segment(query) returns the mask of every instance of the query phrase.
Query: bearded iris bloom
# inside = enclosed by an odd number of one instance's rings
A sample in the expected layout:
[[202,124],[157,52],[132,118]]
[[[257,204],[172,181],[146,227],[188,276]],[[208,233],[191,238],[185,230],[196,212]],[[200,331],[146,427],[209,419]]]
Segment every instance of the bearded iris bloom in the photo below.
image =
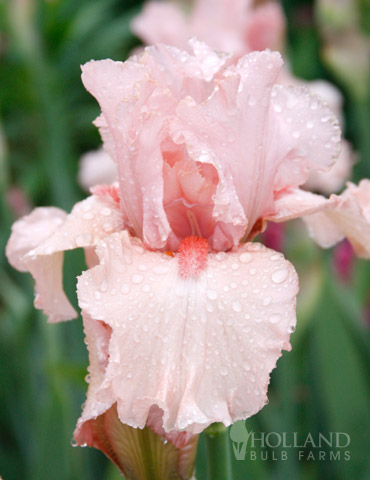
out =
[[[190,43],[191,53],[162,45],[149,48],[125,62],[92,61],[83,66],[82,83],[99,102],[102,112],[96,121],[107,151],[116,164],[118,183],[93,187],[91,196],[75,206],[69,215],[56,208],[38,208],[15,224],[6,252],[13,267],[32,273],[36,283],[35,307],[42,309],[53,323],[76,316],[62,288],[63,251],[79,247],[85,248],[89,269],[79,277],[77,290],[90,357],[90,381],[86,403],[75,432],[76,443],[98,446],[119,464],[107,443],[106,425],[114,411],[121,424],[141,429],[148,426],[180,448],[186,448],[200,432],[216,421],[227,425],[255,414],[266,404],[269,376],[283,349],[290,350],[289,338],[296,324],[295,307],[298,284],[295,268],[280,254],[252,241],[269,221],[282,221],[309,215],[318,232],[321,217],[327,215],[335,222],[345,200],[334,195],[328,199],[300,189],[312,170],[329,170],[339,153],[340,129],[332,111],[306,89],[275,84],[283,63],[280,54],[267,51],[249,54],[230,64],[228,55],[217,53],[195,39]],[[351,191],[346,193],[356,203]]]

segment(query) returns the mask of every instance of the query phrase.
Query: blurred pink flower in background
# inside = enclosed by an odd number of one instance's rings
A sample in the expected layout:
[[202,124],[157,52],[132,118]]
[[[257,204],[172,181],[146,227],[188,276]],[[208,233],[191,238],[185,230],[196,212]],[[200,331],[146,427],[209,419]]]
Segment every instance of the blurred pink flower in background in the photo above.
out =
[[20,187],[14,186],[6,192],[6,199],[7,203],[13,212],[16,218],[22,217],[30,212],[32,208],[30,201],[25,191],[23,191]]
[[285,225],[282,223],[274,223],[270,222],[262,234],[261,239],[262,243],[267,247],[280,252],[284,252],[285,242],[285,233],[284,229]]
[[285,18],[280,4],[272,1],[255,8],[253,0],[196,0],[191,11],[186,13],[177,2],[148,2],[144,7],[142,13],[133,20],[131,27],[134,33],[148,45],[159,43],[175,46],[188,51],[188,40],[192,37],[196,37],[205,42],[212,48],[233,53],[237,57],[256,50],[262,51],[267,48],[278,50],[282,49],[285,32]]
[[97,184],[110,184],[117,180],[117,170],[114,162],[102,147],[98,149],[99,150],[86,152],[80,159],[78,177],[79,183],[84,190],[88,191]]
[[354,260],[354,254],[353,249],[350,243],[347,239],[345,239],[338,244],[334,251],[333,259],[335,272],[342,281],[347,282],[351,280],[353,264]]

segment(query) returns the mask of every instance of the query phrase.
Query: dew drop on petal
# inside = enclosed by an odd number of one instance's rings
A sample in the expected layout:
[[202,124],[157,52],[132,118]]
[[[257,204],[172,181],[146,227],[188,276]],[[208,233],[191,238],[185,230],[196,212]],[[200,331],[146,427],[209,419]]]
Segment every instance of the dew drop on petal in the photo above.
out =
[[272,298],[271,300],[271,297],[267,296],[269,297],[265,297],[263,301],[263,305],[266,306],[268,306],[271,302]]
[[207,297],[212,300],[215,300],[217,297],[217,292],[214,290],[208,290],[207,293]]
[[243,263],[249,263],[252,259],[252,255],[250,253],[246,252],[240,255],[240,261]]
[[253,95],[249,95],[248,99],[248,103],[251,107],[252,106],[256,105],[256,99]]
[[132,276],[132,280],[134,284],[138,284],[142,282],[143,278],[143,276],[139,274],[135,274]]
[[232,304],[232,309],[236,312],[238,313],[242,311],[242,306],[240,302],[238,301],[234,301]]
[[251,367],[249,363],[247,362],[246,361],[243,365],[243,366],[246,371],[250,371],[251,369]]
[[109,208],[105,207],[103,208],[102,208],[100,213],[104,216],[110,216],[111,212],[111,210]]
[[212,304],[213,303],[207,302],[206,306],[206,310],[210,313],[212,313],[214,310],[214,308]]
[[277,284],[279,284],[285,281],[286,280],[288,275],[288,271],[285,269],[281,269],[276,271],[271,275],[271,277],[272,281]]
[[269,318],[269,322],[273,324],[276,324],[280,322],[282,318],[280,314],[271,314]]

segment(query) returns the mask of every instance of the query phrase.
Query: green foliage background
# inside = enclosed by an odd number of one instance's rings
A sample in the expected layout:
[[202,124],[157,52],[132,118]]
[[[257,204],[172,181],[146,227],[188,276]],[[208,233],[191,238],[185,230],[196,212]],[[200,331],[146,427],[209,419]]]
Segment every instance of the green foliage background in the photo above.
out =
[[[14,215],[6,200],[9,190],[15,186],[25,192],[33,206],[54,205],[68,210],[85,195],[77,187],[76,177],[79,155],[98,146],[101,141],[91,122],[98,114],[98,106],[80,83],[80,65],[91,59],[110,58],[123,61],[138,41],[129,31],[130,19],[140,10],[141,2],[133,0],[37,0],[30,1],[0,0],[0,173],[1,207],[0,244],[3,253]],[[247,429],[256,432],[298,432],[302,437],[335,431],[346,432],[351,436],[351,461],[328,459],[319,461],[316,450],[307,446],[302,461],[291,451],[286,461],[280,459],[280,448],[269,450],[269,460],[261,460],[259,448],[256,448],[257,460],[233,461],[235,480],[260,479],[370,479],[369,449],[370,431],[369,404],[370,383],[369,368],[369,318],[365,315],[370,293],[370,270],[367,262],[356,260],[351,282],[343,283],[337,277],[332,266],[332,252],[319,251],[308,239],[300,222],[288,226],[286,256],[296,267],[301,280],[302,290],[298,303],[298,327],[292,338],[293,351],[284,354],[272,376],[268,405],[256,416],[247,420]],[[87,389],[84,379],[88,362],[80,319],[60,325],[47,325],[44,316],[33,308],[33,283],[30,276],[12,270],[2,254],[0,264],[0,475],[5,480],[99,480],[113,480],[120,477],[101,453],[92,449],[71,448],[71,438]],[[284,5],[289,21],[289,56],[294,72],[305,79],[324,78],[338,84],[333,73],[326,68],[321,59],[322,42],[312,14],[312,2],[285,0]],[[359,153],[359,160],[354,171],[354,180],[370,175],[368,136],[366,125],[368,104],[349,89],[345,91],[346,133]],[[65,271],[65,288],[76,306],[75,277],[85,268],[82,253],[78,251],[66,254]],[[197,480],[207,478],[204,440],[199,445]],[[307,459],[311,449],[315,459]],[[365,0],[358,5],[367,7]]]

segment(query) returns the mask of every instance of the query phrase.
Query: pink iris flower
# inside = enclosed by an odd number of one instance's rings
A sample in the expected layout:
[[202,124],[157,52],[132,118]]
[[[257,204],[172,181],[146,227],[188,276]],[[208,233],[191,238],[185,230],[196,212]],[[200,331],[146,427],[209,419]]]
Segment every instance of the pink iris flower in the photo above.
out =
[[[195,0],[187,13],[179,2],[167,1],[150,1],[145,4],[143,10],[131,23],[132,31],[147,45],[162,43],[184,49],[188,49],[188,39],[194,36],[212,47],[221,51],[232,52],[234,60],[248,53],[267,49],[285,51],[286,24],[285,17],[280,1],[268,1],[256,6],[255,0]],[[311,170],[304,189],[329,195],[342,189],[346,181],[350,179],[354,157],[350,144],[343,139],[340,156],[332,168],[325,171]],[[327,103],[340,120],[343,100],[341,93],[330,83],[320,80],[307,82],[293,76],[286,64],[281,71],[277,83],[309,87],[310,91]],[[84,165],[82,179],[89,178],[94,168],[91,161],[88,169],[87,163]],[[106,167],[109,172],[110,159],[106,158]]]
[[[90,268],[79,277],[77,290],[90,357],[88,397],[74,435],[79,444],[94,444],[99,419],[114,406],[122,423],[134,427],[151,426],[179,446],[214,422],[229,424],[252,415],[265,406],[270,373],[283,349],[290,350],[289,338],[296,325],[295,305],[298,286],[296,271],[283,255],[251,241],[269,220],[278,222],[310,214],[318,233],[320,217],[324,216],[324,229],[332,225],[359,243],[370,228],[368,214],[359,207],[369,182],[350,187],[342,197],[325,198],[300,189],[311,171],[330,169],[339,153],[340,129],[330,109],[305,88],[276,85],[282,63],[280,53],[254,52],[229,65],[229,56],[217,53],[203,43],[192,40],[188,52],[159,44],[124,62],[92,61],[82,67],[82,83],[98,101],[102,112],[95,122],[102,136],[105,148],[117,166],[118,183],[96,186],[88,199],[76,204],[69,215],[57,208],[39,208],[15,223],[6,251],[13,267],[31,273],[36,283],[35,306],[43,310],[52,322],[70,319],[76,315],[62,289],[63,251],[81,247],[86,249]],[[363,219],[355,234],[347,229],[347,217]]]

